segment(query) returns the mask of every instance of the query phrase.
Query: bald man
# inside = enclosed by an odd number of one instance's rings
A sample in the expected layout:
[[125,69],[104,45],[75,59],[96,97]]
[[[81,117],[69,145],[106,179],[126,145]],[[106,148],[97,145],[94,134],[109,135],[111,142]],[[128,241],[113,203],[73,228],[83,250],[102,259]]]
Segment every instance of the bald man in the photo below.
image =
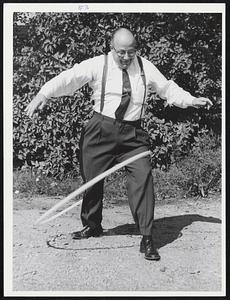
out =
[[[174,105],[182,108],[211,106],[212,102],[206,98],[196,98],[181,88],[171,80],[167,80],[151,62],[144,58],[136,56],[136,42],[134,36],[128,29],[120,28],[114,34],[111,41],[111,51],[106,55],[100,55],[86,60],[74,65],[71,69],[63,72],[46,83],[37,95],[26,108],[27,115],[31,117],[36,110],[44,107],[49,98],[67,95],[73,95],[75,91],[87,83],[93,88],[92,100],[94,100],[94,115],[83,130],[80,142],[80,165],[83,179],[85,183],[110,168],[115,164],[123,161],[150,148],[148,133],[141,126],[141,119],[143,118],[145,98],[148,88],[152,87],[170,105]],[[143,157],[130,164],[126,167],[128,198],[132,215],[142,237],[140,245],[140,252],[144,253],[145,260],[160,260],[160,255],[153,242],[152,233],[155,206],[152,174],[150,157]],[[87,190],[84,195],[81,210],[82,230],[72,233],[73,239],[83,239],[91,237],[97,237],[103,234],[102,221],[103,180]]]

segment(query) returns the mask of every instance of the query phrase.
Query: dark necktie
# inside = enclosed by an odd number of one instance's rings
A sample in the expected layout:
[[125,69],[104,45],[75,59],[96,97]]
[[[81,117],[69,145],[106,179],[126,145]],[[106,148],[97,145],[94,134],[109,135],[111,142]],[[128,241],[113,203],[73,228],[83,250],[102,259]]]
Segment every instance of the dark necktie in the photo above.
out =
[[126,69],[123,69],[123,80],[122,93],[121,102],[119,106],[115,112],[116,119],[121,120],[123,120],[124,116],[129,104],[131,97],[131,86],[128,74]]

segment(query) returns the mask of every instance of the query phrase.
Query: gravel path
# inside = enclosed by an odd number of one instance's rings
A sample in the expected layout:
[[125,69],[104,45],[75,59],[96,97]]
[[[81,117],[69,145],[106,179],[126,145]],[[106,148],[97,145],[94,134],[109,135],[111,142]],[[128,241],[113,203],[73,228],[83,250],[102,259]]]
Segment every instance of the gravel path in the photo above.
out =
[[105,203],[103,225],[106,234],[101,237],[78,241],[71,239],[70,233],[82,228],[79,216],[80,208],[76,208],[62,216],[46,224],[40,225],[33,225],[36,219],[61,198],[19,198],[14,200],[13,237],[13,291],[39,291],[46,295],[46,291],[72,291],[76,293],[84,291],[117,291],[117,295],[122,291],[185,291],[207,291],[220,292],[222,288],[221,253],[221,201],[219,195],[203,199],[185,199],[156,205],[155,216],[155,228],[153,233],[154,241],[160,252],[161,260],[157,262],[146,261],[138,250],[141,237],[134,226],[130,211],[125,200],[120,203]]

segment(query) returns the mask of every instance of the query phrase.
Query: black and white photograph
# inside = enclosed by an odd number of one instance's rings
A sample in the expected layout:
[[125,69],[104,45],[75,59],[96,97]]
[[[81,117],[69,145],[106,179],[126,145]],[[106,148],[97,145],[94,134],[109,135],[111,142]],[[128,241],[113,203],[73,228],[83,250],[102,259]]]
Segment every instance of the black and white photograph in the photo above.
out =
[[225,188],[224,184],[225,114],[225,3],[193,3],[141,3],[4,3],[4,245],[4,296],[225,296]]

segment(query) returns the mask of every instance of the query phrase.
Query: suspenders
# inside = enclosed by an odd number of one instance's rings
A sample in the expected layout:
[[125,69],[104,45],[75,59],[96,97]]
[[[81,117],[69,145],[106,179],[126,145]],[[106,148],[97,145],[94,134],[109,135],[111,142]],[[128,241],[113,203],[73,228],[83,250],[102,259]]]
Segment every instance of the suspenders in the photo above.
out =
[[[101,113],[102,113],[104,105],[104,101],[105,91],[106,82],[108,67],[108,57],[105,53],[104,58],[104,65],[102,78],[101,93],[100,114]],[[141,72],[141,76],[144,86],[144,94],[142,106],[141,110],[140,119],[141,119],[143,111],[144,103],[146,95],[146,79],[143,67],[143,63],[141,57],[139,56],[137,56],[138,61]]]
[[144,104],[145,99],[146,95],[146,78],[143,67],[143,63],[141,57],[139,56],[137,56],[138,61],[141,71],[141,75],[144,86],[144,94],[142,106],[141,110],[140,119],[142,118],[142,115]]
[[105,53],[104,58],[104,65],[102,78],[101,95],[100,112],[101,113],[102,113],[104,105],[104,100],[105,90],[106,82],[108,67],[108,57]]

